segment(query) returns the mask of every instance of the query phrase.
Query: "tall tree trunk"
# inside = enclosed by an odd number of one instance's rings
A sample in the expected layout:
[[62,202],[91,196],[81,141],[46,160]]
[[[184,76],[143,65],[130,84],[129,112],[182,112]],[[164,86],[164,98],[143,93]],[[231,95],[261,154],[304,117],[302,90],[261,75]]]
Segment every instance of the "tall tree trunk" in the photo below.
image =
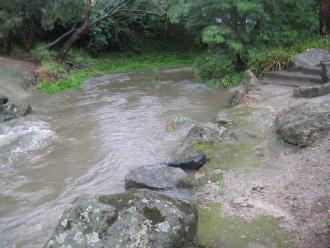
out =
[[4,41],[2,42],[4,42],[4,46],[5,54],[8,55],[10,54],[11,50],[11,45],[12,47],[11,40],[11,34],[9,33],[8,35],[4,37]]
[[26,25],[27,33],[25,48],[28,52],[32,49],[33,45],[34,35],[30,21],[27,21]]
[[320,34],[323,35],[330,34],[330,1],[328,0],[320,0],[319,3],[320,24]]
[[76,41],[78,40],[89,30],[90,26],[88,23],[85,23],[84,25],[74,32],[71,36],[65,43],[61,49],[59,53],[58,59],[59,58],[62,62],[68,52]]

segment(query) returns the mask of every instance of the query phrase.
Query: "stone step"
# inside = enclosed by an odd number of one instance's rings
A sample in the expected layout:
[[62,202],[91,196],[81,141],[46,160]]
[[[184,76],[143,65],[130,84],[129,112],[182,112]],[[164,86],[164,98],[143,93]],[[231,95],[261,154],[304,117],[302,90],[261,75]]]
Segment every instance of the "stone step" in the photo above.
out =
[[323,83],[323,79],[322,79],[321,75],[317,75],[307,74],[300,72],[279,71],[278,71],[270,71],[272,72],[268,72],[264,73],[264,78],[273,80],[273,79],[277,80],[288,81],[292,81],[314,83],[319,83],[319,84]]
[[316,76],[321,76],[321,67],[309,67],[306,66],[306,67],[293,68],[289,68],[288,71],[291,72],[300,72],[304,74],[308,74]]
[[295,87],[311,87],[319,84],[308,82],[297,81],[291,80],[272,79],[267,78],[263,78],[262,81],[263,84],[272,84],[288,86]]

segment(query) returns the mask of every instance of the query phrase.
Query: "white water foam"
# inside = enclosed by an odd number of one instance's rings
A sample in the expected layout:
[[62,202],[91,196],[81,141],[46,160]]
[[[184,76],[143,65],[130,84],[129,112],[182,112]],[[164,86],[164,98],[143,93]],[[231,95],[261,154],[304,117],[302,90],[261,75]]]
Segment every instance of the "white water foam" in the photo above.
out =
[[5,164],[29,153],[47,146],[57,138],[56,133],[50,129],[48,123],[41,121],[21,121],[17,120],[6,123],[0,124],[0,164],[4,165]]

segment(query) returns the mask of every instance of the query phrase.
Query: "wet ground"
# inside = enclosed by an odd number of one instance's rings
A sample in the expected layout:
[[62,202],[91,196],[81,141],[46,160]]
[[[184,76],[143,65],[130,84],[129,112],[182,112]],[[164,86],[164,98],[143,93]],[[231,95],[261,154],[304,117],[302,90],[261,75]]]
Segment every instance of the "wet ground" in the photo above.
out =
[[297,99],[292,96],[292,87],[272,85],[262,85],[260,91],[253,92],[243,99],[243,103],[237,107],[225,110],[231,117],[233,124],[228,127],[232,133],[224,143],[219,145],[205,144],[194,145],[193,149],[207,152],[210,162],[194,176],[200,183],[200,188],[195,197],[200,203],[200,209],[201,219],[199,227],[200,241],[207,247],[255,247],[266,247],[287,248],[291,247],[308,248],[328,248],[330,243],[330,233],[326,223],[330,218],[330,136],[328,135],[307,148],[298,148],[286,143],[278,138],[275,132],[274,119],[281,110],[291,105],[309,101],[329,101],[330,97],[326,96],[309,100],[305,99]]

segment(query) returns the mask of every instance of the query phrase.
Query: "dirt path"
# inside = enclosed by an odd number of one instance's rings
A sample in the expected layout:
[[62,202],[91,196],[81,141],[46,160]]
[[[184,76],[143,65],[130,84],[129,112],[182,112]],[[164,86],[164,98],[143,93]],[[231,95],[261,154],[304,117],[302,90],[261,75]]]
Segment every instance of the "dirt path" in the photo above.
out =
[[[230,127],[232,134],[225,143],[219,146],[200,147],[209,154],[210,162],[196,177],[201,182],[202,187],[196,195],[201,204],[201,215],[200,238],[206,247],[276,247],[319,248],[330,247],[330,234],[326,224],[330,216],[330,134],[312,146],[304,149],[299,149],[283,142],[277,138],[273,124],[276,114],[285,107],[308,100],[291,98],[292,88],[273,85],[266,85],[261,87],[260,91],[249,94],[244,100],[243,105],[227,110],[235,124]],[[312,101],[330,100],[330,96],[309,100]],[[225,224],[214,224],[221,222]]]

